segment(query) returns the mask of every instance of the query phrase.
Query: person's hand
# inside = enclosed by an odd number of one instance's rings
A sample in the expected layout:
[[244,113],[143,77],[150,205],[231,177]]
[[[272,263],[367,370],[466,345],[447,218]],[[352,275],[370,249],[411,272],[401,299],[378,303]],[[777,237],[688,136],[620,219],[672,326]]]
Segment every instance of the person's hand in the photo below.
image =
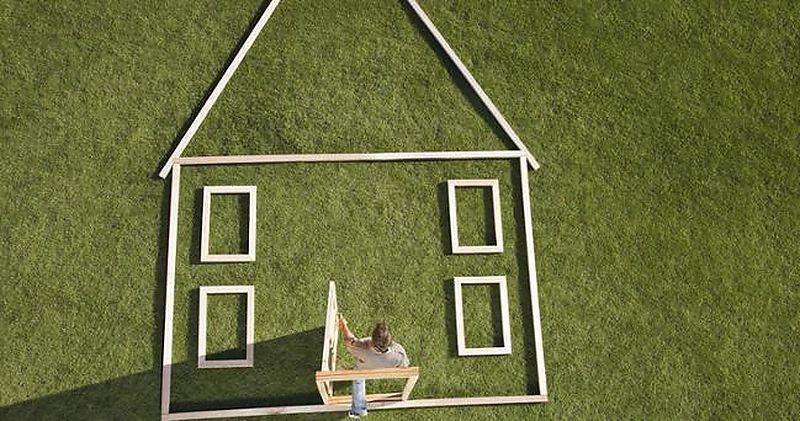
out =
[[338,316],[339,320],[338,322],[338,326],[340,330],[346,330],[347,328],[347,322],[345,318],[340,314]]

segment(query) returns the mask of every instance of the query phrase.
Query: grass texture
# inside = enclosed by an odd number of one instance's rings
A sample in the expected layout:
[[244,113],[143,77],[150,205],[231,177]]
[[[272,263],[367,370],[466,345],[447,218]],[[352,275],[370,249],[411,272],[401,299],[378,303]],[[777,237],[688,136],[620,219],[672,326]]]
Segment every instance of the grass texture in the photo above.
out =
[[[370,419],[590,419],[739,418],[786,419],[799,418],[800,292],[800,102],[800,7],[790,2],[638,2],[423,1],[425,9],[543,166],[529,175],[550,403],[542,405],[373,412]],[[154,175],[265,3],[257,0],[134,2],[0,0],[0,151],[0,264],[0,334],[5,363],[0,373],[0,419],[158,419],[169,184]],[[317,368],[327,280],[337,280],[341,308],[361,335],[378,319],[386,319],[423,373],[415,392],[416,397],[530,393],[535,379],[519,250],[519,182],[509,161],[478,162],[234,166],[222,168],[184,168],[181,194],[172,405],[176,409],[313,401],[312,371]],[[369,0],[325,2],[284,0],[184,155],[504,149],[511,146],[402,1]],[[196,370],[196,290],[199,285],[256,284],[256,368],[238,370]],[[454,358],[451,277],[482,274],[508,276],[513,355],[506,358]],[[258,185],[257,260],[254,264],[199,265],[199,189],[214,183]],[[501,255],[449,256],[444,182],[451,178],[499,178],[505,249]],[[209,327],[212,352],[224,353],[239,346],[241,301],[216,296],[210,311],[221,316]],[[242,202],[220,199],[211,251],[240,249]],[[468,336],[481,344],[495,340],[489,288],[467,293]],[[487,215],[480,192],[464,192],[464,236],[470,243],[485,240]],[[339,419],[342,413],[291,418]]]

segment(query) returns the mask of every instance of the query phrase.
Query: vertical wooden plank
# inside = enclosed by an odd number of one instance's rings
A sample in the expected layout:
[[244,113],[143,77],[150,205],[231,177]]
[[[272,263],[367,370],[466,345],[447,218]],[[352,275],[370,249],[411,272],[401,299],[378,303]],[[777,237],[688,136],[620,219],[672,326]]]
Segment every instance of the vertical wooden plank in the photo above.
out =
[[533,236],[528,174],[528,168],[526,160],[520,157],[519,163],[520,167],[521,191],[523,206],[525,235],[528,267],[529,281],[534,331],[534,338],[537,367],[537,375],[540,395],[547,396],[547,385],[545,371],[540,312],[535,258]]
[[176,257],[178,222],[178,213],[180,190],[180,165],[172,165],[172,177],[170,189],[170,208],[168,242],[166,279],[164,332],[162,364],[161,405],[161,413],[165,415],[169,413],[170,401],[170,390],[172,355],[174,304],[175,276]]
[[247,312],[246,339],[246,362],[252,367],[254,364],[254,332],[255,322],[254,318],[255,310],[255,285],[247,286],[247,307],[246,314]]
[[503,240],[502,216],[501,214],[501,204],[499,182],[498,180],[492,180],[491,186],[493,201],[493,214],[496,242],[496,246],[501,253],[504,247]]
[[448,192],[448,203],[451,246],[451,253],[456,254],[459,248],[458,230],[457,211],[456,188],[456,180],[448,180],[447,186]]

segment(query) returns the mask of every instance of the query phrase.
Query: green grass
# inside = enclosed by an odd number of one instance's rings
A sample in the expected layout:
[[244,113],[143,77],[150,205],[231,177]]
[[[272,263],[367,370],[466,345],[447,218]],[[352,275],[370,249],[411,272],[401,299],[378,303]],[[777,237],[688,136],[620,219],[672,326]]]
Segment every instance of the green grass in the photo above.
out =
[[[551,401],[547,405],[373,412],[373,419],[666,418],[798,418],[800,331],[798,248],[800,229],[799,8],[786,2],[687,3],[683,2],[563,3],[511,0],[422,2],[425,9],[542,164],[530,177],[544,341]],[[30,2],[0,1],[0,142],[1,334],[5,367],[0,372],[0,419],[154,419],[158,418],[168,185],[153,176],[258,11],[260,1]],[[362,335],[376,319],[385,317],[423,371],[417,396],[526,392],[531,378],[521,331],[525,326],[519,271],[513,176],[507,162],[303,165],[184,169],[176,311],[174,406],[310,401],[310,372],[316,368],[327,279],[340,283],[340,305]],[[272,153],[501,149],[509,145],[437,53],[401,2],[368,1],[306,2],[285,0],[190,146],[187,154]],[[195,370],[193,298],[198,285],[256,283],[257,367],[249,370]],[[490,271],[508,275],[514,352],[510,358],[460,359],[450,357],[447,279]],[[198,265],[197,190],[204,184],[235,181],[259,185],[258,258],[255,264]],[[500,177],[506,250],[502,255],[447,257],[441,182],[466,176]],[[218,303],[231,325],[213,327],[216,352],[230,347],[223,332],[234,329],[235,303]],[[220,247],[237,247],[239,221],[225,218],[219,228]],[[464,234],[478,240],[486,232],[478,196],[473,216]],[[491,309],[475,307],[475,328],[487,333],[479,320]],[[233,217],[242,210],[230,202],[219,210]],[[334,415],[293,419],[331,419]]]

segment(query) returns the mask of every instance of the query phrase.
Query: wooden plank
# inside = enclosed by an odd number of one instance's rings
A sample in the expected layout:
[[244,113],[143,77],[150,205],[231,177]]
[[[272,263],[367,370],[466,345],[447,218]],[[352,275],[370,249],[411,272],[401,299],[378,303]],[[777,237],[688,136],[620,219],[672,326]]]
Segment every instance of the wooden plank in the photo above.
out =
[[[330,371],[335,370],[336,362],[336,347],[338,344],[338,306],[336,292],[336,286],[334,281],[330,281],[329,285],[324,326],[324,333],[320,371]],[[322,387],[318,387],[321,397],[324,403],[328,403],[330,398],[334,392],[334,385],[332,381],[321,382]]]
[[327,162],[376,162],[399,161],[432,160],[510,159],[522,157],[521,151],[433,151],[431,152],[362,153],[326,154],[299,154],[277,155],[247,155],[180,157],[176,161],[183,165],[226,165],[272,163],[304,163]]
[[361,379],[390,379],[405,378],[419,375],[419,367],[407,367],[403,368],[387,368],[375,369],[353,370],[325,371],[316,371],[316,381],[341,381]]
[[413,376],[408,379],[408,380],[403,390],[401,398],[403,400],[408,400],[413,389],[419,378],[419,376]]
[[264,11],[244,42],[241,46],[199,111],[167,161],[164,165],[159,173],[160,178],[166,178],[176,159],[180,157],[187,146],[212,108],[233,75],[245,57],[269,19],[279,4],[281,0],[272,0]]
[[[400,401],[402,398],[402,393],[381,393],[377,394],[371,394],[365,395],[366,402]],[[332,396],[326,404],[338,405],[342,405],[351,404],[352,400],[352,395],[343,395],[339,396]]]
[[[165,420],[191,420],[225,418],[313,413],[344,412],[350,408],[349,403],[340,405],[307,405],[219,410],[174,413],[161,417]],[[548,397],[540,395],[527,395],[523,396],[507,396],[459,398],[423,399],[389,402],[375,402],[368,405],[368,410],[399,409],[459,406],[490,405],[523,404],[548,403]]]
[[522,198],[526,246],[526,258],[528,265],[529,283],[534,331],[534,341],[537,366],[537,376],[540,395],[548,396],[541,328],[541,320],[538,293],[538,288],[534,248],[528,173],[528,168],[524,159],[520,159],[519,163],[520,167],[521,189]]
[[330,397],[332,394],[331,392],[330,394],[326,388],[326,382],[316,381],[316,385],[321,398],[324,404],[329,404]]
[[538,169],[540,166],[533,156],[510,125],[461,60],[432,22],[416,0],[407,0],[410,6],[454,64],[476,94],[481,100],[507,135],[512,141],[522,152],[526,159],[533,169]]
[[172,169],[172,176],[170,190],[170,207],[168,235],[167,267],[166,274],[165,299],[164,335],[163,342],[161,395],[161,414],[169,414],[170,398],[170,390],[172,355],[174,304],[175,276],[178,221],[178,214],[180,191],[180,165],[176,164]]

